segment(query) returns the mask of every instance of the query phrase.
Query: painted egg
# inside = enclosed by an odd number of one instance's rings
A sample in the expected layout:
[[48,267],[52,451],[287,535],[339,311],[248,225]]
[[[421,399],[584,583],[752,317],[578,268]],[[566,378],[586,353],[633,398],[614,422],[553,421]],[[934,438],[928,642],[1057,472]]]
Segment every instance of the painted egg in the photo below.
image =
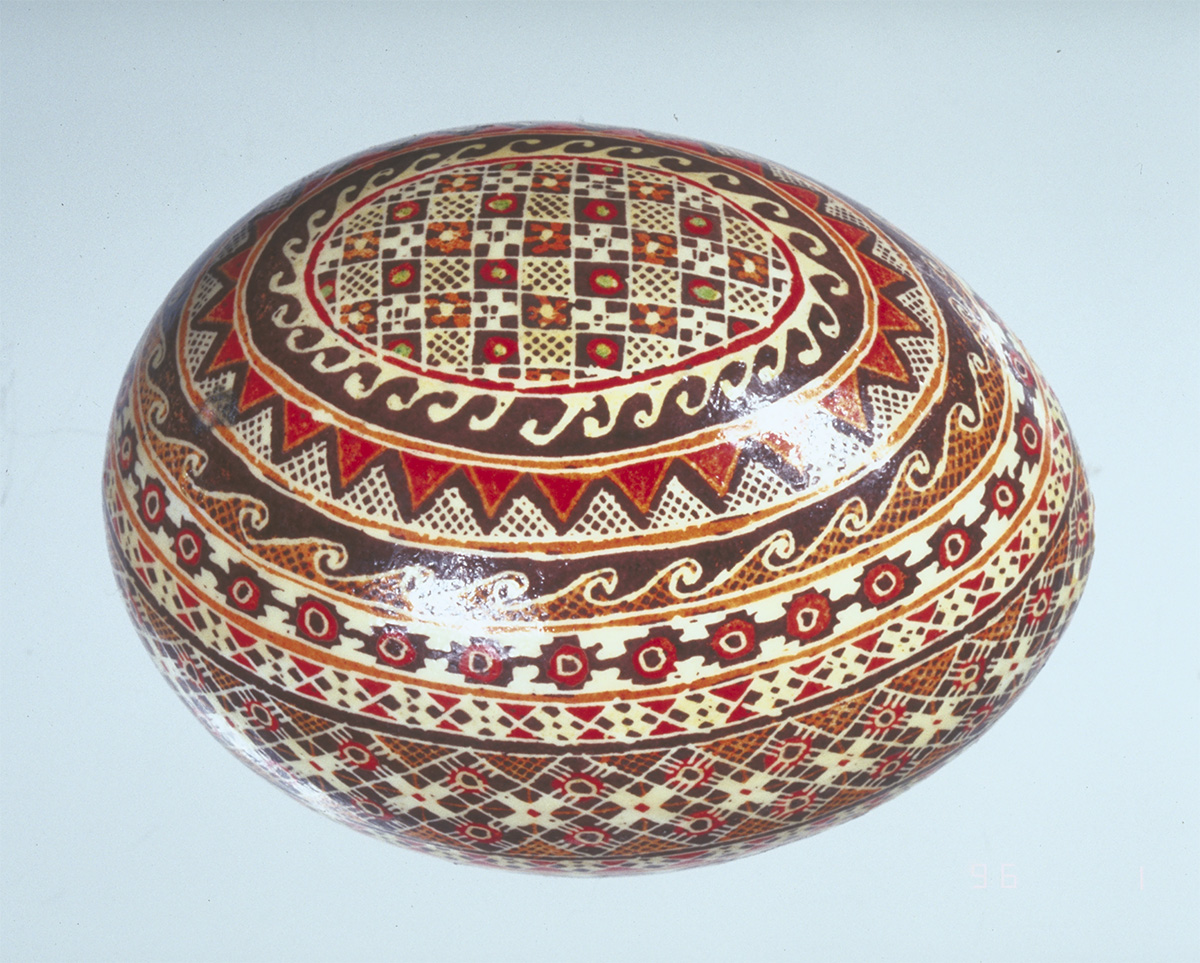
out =
[[724,860],[799,838],[858,815],[935,769],[987,728],[1040,669],[1078,601],[1092,554],[1091,505],[1081,463],[1059,405],[1024,351],[984,303],[938,260],[867,210],[786,168],[733,151],[629,130],[544,126],[495,126],[423,136],[370,151],[325,169],[267,201],[218,240],[171,292],[140,345],[118,397],[103,480],[115,573],[149,654],[192,711],[238,756],[300,800],[373,836],[456,860],[531,871],[589,873],[658,870]]

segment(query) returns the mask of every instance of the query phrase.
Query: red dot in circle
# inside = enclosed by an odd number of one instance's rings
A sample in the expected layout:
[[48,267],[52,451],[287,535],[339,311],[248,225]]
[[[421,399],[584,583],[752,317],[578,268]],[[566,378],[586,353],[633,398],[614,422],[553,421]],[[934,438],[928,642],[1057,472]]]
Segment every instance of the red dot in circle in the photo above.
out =
[[148,524],[155,525],[162,521],[165,514],[166,503],[165,494],[161,485],[157,482],[148,482],[141,495],[140,502],[141,513],[144,519]]
[[563,685],[572,686],[578,685],[586,679],[590,670],[588,656],[581,647],[571,644],[563,644],[553,651],[547,663],[547,673],[555,681]]
[[463,651],[458,660],[458,669],[465,676],[475,681],[487,683],[495,681],[503,672],[504,662],[500,653],[490,645],[482,644],[473,644]]
[[721,659],[734,659],[753,651],[755,647],[755,630],[753,625],[747,621],[738,619],[729,622],[719,628],[714,634],[710,643],[712,648]]
[[826,596],[817,592],[807,592],[799,595],[794,599],[789,607],[787,619],[787,630],[791,635],[804,640],[814,639],[822,634],[829,628],[832,618],[831,604]]
[[624,294],[625,284],[619,273],[609,268],[596,268],[589,276],[589,285],[594,294],[604,297],[612,297]]
[[261,592],[258,586],[249,578],[243,576],[235,579],[229,586],[227,594],[232,603],[244,611],[252,611],[258,608],[261,596]]
[[938,548],[939,564],[942,568],[955,568],[962,564],[970,554],[972,543],[971,537],[964,529],[955,528],[948,531],[942,538]]
[[894,564],[889,562],[881,562],[869,569],[863,577],[862,584],[867,598],[875,605],[885,604],[899,596],[903,591],[906,581],[904,573]]
[[397,630],[389,630],[382,633],[377,639],[376,650],[379,657],[384,661],[396,667],[404,667],[413,662],[416,656],[416,651],[414,645],[404,632]]
[[669,639],[658,637],[649,640],[638,648],[634,656],[634,668],[642,677],[653,679],[663,678],[673,670],[676,659],[675,647]]
[[301,604],[297,612],[297,623],[302,632],[312,640],[325,642],[331,641],[337,637],[339,626],[331,610],[324,604],[310,600]]
[[200,561],[202,553],[202,543],[200,534],[194,529],[185,527],[180,529],[174,540],[174,549],[176,556],[181,563],[191,566],[196,564]]

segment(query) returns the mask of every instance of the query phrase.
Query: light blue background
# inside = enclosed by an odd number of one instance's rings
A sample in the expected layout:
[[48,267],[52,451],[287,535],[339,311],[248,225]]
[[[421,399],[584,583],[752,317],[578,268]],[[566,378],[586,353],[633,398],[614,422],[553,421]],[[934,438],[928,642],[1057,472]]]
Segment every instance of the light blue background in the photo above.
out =
[[[1198,266],[1200,262],[1200,8],[1195,5],[786,4],[88,5],[6,4],[0,8],[2,209],[3,761],[0,952],[10,960],[1144,960],[1200,959],[1198,800]],[[191,719],[143,654],[119,602],[103,548],[99,479],[106,418],[127,358],[162,297],[192,260],[237,217],[298,176],[375,143],[448,126],[517,119],[564,119],[635,126],[732,145],[773,158],[834,186],[897,224],[957,269],[1021,336],[1061,397],[1082,449],[1098,502],[1098,552],[1087,596],[1058,651],[1026,695],[981,742],[928,780],[866,817],[810,840],[722,867],[644,878],[563,881],[460,868],[363,838],[301,807],[238,764]]]

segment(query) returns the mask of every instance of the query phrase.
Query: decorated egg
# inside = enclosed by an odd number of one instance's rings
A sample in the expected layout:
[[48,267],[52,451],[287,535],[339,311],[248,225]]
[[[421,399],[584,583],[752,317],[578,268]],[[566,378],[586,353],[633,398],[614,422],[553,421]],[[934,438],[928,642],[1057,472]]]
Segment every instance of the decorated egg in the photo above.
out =
[[808,835],[862,813],[934,770],[987,729],[1042,666],[1078,602],[1091,558],[1091,505],[1081,462],[1059,405],[1024,350],[981,300],[937,259],[863,207],[788,169],[732,150],[630,130],[509,124],[416,137],[349,158],[284,190],[234,225],[182,278],[151,323],[118,394],[104,474],[107,532],[117,578],[140,636],[165,678],[214,735],[256,770],[308,805],[375,837],[460,861],[530,871],[602,874],[659,870],[725,860]]

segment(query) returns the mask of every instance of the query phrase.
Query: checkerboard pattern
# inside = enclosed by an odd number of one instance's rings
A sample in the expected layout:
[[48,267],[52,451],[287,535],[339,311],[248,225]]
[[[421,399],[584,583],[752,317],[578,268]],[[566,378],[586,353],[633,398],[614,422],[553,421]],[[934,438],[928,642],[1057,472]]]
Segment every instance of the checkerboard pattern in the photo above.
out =
[[309,267],[334,326],[362,346],[435,371],[509,382],[558,382],[634,376],[679,362],[770,324],[788,293],[792,275],[771,234],[740,210],[702,188],[660,171],[644,171],[623,163],[544,158],[459,166],[404,184],[352,209],[334,224]]

